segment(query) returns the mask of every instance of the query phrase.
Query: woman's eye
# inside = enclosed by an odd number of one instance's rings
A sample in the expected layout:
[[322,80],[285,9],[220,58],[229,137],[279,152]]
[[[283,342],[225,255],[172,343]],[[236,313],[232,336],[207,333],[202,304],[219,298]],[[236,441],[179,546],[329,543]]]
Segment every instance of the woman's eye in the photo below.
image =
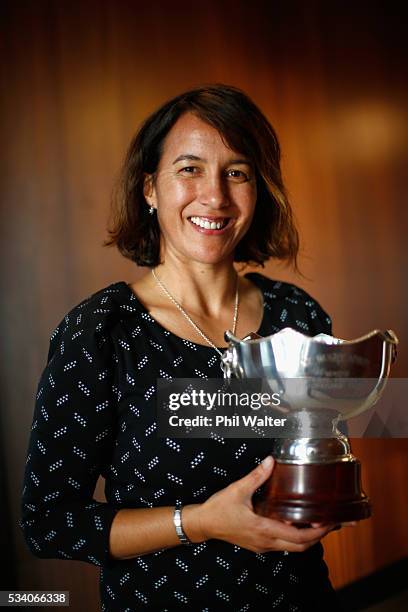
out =
[[243,181],[247,181],[249,178],[247,174],[240,170],[232,169],[227,171],[227,173],[231,178],[236,179]]
[[199,169],[197,167],[193,166],[189,166],[181,168],[181,172],[184,172],[188,174],[193,174],[197,173]]

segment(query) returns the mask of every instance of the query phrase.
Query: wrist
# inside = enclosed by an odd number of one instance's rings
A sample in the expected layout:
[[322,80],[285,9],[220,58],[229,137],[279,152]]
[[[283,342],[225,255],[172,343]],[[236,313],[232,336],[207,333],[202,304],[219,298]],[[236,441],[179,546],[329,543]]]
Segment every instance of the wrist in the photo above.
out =
[[182,521],[183,531],[190,541],[195,544],[203,542],[208,539],[203,529],[202,523],[201,510],[203,504],[189,504],[182,507]]

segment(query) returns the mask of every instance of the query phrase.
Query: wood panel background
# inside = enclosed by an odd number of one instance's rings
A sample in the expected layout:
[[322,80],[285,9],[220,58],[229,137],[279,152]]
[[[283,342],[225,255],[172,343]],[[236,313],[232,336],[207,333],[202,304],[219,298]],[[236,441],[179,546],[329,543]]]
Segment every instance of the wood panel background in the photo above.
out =
[[[302,278],[281,267],[269,263],[266,274],[302,285],[333,315],[335,334],[351,339],[375,328],[394,328],[402,341],[394,376],[406,377],[408,361],[407,283],[406,128],[407,91],[404,78],[407,50],[403,14],[387,2],[263,1],[221,0],[196,4],[110,0],[28,0],[1,3],[0,77],[2,138],[1,143],[1,335],[5,357],[2,364],[2,440],[16,554],[19,588],[70,589],[73,610],[97,609],[96,568],[82,564],[33,558],[25,548],[18,526],[20,489],[35,389],[46,358],[49,334],[67,311],[89,294],[116,280],[134,281],[139,271],[116,252],[102,248],[112,188],[128,143],[141,120],[165,99],[201,82],[224,82],[242,87],[267,114],[280,136],[285,177],[302,233]],[[407,442],[402,440],[355,440],[354,451],[363,461],[365,485],[374,502],[374,517],[355,528],[335,533],[326,538],[326,556],[335,586],[340,586],[407,555]]]

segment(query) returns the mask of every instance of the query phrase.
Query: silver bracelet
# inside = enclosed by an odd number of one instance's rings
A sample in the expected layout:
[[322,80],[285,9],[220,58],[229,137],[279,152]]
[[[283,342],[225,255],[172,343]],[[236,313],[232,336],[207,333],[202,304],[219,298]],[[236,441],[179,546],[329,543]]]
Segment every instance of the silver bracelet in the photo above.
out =
[[182,524],[182,520],[181,516],[182,506],[180,503],[177,503],[174,510],[173,520],[177,536],[182,544],[187,545],[191,545],[193,544],[186,535],[183,529]]

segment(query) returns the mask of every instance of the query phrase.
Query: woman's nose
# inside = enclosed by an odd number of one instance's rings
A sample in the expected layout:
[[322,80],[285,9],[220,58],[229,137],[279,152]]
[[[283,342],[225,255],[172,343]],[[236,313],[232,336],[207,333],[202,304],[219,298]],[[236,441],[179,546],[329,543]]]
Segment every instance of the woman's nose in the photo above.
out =
[[221,208],[227,205],[227,192],[225,182],[221,176],[204,177],[200,185],[199,199],[201,204],[214,208]]

